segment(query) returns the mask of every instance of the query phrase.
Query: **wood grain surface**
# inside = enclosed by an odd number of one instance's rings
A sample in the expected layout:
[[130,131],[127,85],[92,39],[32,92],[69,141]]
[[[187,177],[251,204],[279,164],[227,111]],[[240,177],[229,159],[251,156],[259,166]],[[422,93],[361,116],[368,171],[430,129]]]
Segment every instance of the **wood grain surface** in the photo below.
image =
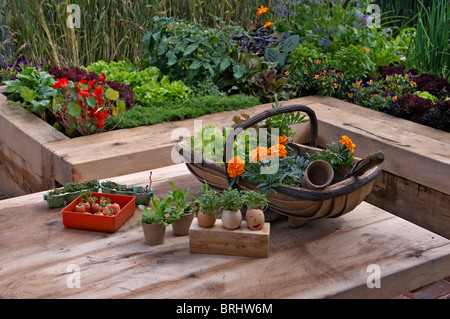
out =
[[[352,212],[339,218],[315,220],[299,228],[290,228],[285,217],[281,216],[271,223],[270,242],[270,256],[266,258],[189,253],[189,237],[174,235],[170,225],[167,230],[165,244],[157,246],[145,245],[141,227],[135,226],[141,212],[137,209],[133,216],[116,232],[112,234],[63,228],[60,209],[49,209],[39,194],[23,196],[23,205],[19,204],[21,197],[3,201],[0,211],[0,298],[234,298],[387,298],[418,288],[450,275],[450,241],[364,202]],[[169,181],[173,181],[178,188],[190,187],[190,194],[196,194],[201,186],[182,164],[153,170],[153,185],[156,197],[163,196],[170,188]],[[125,183],[145,186],[148,182],[148,171],[111,179]],[[373,264],[380,266],[381,288],[368,288],[366,282],[371,274],[367,267]],[[74,275],[73,266],[79,267],[80,288],[69,288],[68,282]]]

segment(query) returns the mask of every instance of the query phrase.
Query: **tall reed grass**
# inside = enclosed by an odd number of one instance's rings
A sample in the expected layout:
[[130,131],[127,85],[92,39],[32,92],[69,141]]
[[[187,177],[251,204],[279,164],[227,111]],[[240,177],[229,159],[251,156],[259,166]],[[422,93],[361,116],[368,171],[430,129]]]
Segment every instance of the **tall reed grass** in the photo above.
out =
[[[238,24],[248,30],[254,26],[257,8],[262,5],[270,7],[275,0],[250,0],[246,1],[232,0],[82,0],[75,1],[63,0],[16,0],[0,3],[0,19],[9,31],[9,37],[4,35],[14,47],[14,51],[8,62],[12,63],[21,59],[31,59],[35,61],[43,61],[46,57],[59,66],[73,66],[86,65],[99,60],[111,61],[123,59],[129,59],[136,62],[143,53],[142,38],[146,31],[146,24],[150,18],[156,14],[163,16],[171,16],[175,18],[181,18],[214,27],[219,27],[224,23],[234,25]],[[71,3],[80,5],[80,28],[68,28],[66,22],[68,17],[67,8]]]
[[409,52],[409,59],[417,69],[443,77],[450,80],[450,2],[447,0],[435,0],[432,6],[425,6],[419,1],[421,6],[416,18],[417,18],[416,35],[412,47]]

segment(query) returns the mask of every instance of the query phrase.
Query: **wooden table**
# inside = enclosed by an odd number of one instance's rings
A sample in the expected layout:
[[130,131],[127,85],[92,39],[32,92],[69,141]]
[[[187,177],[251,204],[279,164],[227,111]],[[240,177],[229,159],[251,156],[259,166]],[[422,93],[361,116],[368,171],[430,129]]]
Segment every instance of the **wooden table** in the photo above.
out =
[[[189,253],[189,236],[176,237],[169,226],[164,245],[150,246],[145,244],[141,227],[135,225],[141,214],[139,210],[114,234],[68,229],[62,225],[61,209],[49,209],[42,198],[42,192],[0,201],[0,298],[275,298],[388,298],[423,286],[450,275],[450,241],[364,202],[352,212],[336,219],[317,220],[295,229],[289,227],[286,218],[280,217],[271,223],[269,258],[259,258]],[[170,188],[169,181],[173,181],[178,188],[190,187],[190,194],[196,194],[201,185],[182,164],[153,170],[153,187],[157,197],[164,195]],[[145,186],[148,182],[148,171],[110,179],[121,183]],[[369,288],[366,282],[377,283],[375,277],[377,268],[380,272],[380,288]],[[79,275],[80,287],[69,288],[75,275]]]

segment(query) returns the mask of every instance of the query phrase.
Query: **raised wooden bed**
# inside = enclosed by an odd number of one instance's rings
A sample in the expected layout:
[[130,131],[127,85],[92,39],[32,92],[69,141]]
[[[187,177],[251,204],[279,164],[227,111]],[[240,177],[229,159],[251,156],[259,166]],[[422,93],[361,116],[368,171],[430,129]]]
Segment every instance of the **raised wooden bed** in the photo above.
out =
[[[58,184],[91,179],[102,179],[172,165],[171,152],[181,137],[191,135],[198,126],[195,121],[201,120],[203,125],[231,125],[234,114],[245,113],[252,116],[272,107],[269,103],[238,111],[232,111],[202,116],[196,119],[164,123],[146,127],[140,127],[69,139],[52,127],[18,106],[8,106],[6,96],[0,95],[0,188],[12,196],[16,196],[49,189]],[[342,135],[348,135],[357,144],[355,154],[360,157],[378,151],[383,151],[386,157],[382,167],[383,173],[376,179],[373,192],[365,201],[450,239],[450,185],[448,181],[450,174],[450,133],[444,132],[332,98],[311,96],[282,102],[283,105],[296,104],[307,105],[315,111],[319,124],[319,146],[340,139]],[[296,142],[309,141],[308,124],[297,127],[300,138]]]

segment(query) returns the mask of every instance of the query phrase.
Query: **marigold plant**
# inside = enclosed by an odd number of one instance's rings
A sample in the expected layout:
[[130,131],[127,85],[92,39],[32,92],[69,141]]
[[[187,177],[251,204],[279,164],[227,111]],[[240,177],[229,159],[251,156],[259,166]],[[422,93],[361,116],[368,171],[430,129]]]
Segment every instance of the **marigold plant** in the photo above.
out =
[[250,162],[256,163],[254,162],[266,160],[270,156],[270,152],[268,148],[263,146],[259,146],[253,150],[252,151],[250,155]]
[[277,158],[283,158],[287,156],[287,153],[286,146],[281,144],[277,144],[269,148],[269,154],[270,152],[269,158],[273,160]]
[[348,148],[352,154],[354,151],[354,147],[356,146],[348,136],[344,135],[340,141],[338,142],[340,143],[344,146]]
[[243,174],[245,170],[245,161],[239,157],[238,156],[234,156],[228,163],[228,165],[227,170],[228,174],[231,178],[236,177]]

